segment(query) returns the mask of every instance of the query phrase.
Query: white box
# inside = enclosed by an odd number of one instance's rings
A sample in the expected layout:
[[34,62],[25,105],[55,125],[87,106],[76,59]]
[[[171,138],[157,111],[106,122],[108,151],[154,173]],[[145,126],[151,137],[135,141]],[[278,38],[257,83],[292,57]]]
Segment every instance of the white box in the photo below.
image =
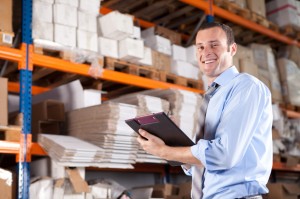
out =
[[199,79],[199,68],[195,66],[188,62],[172,60],[171,65],[171,72],[174,74],[188,78],[195,79]]
[[48,22],[52,23],[53,21],[53,4],[51,3],[44,2],[37,0],[35,1],[33,1],[33,8],[32,18],[33,20],[37,20],[41,21]]
[[99,15],[100,3],[101,5],[101,0],[79,0],[79,10],[85,11],[91,14],[97,15],[98,13]]
[[295,0],[288,0],[284,1],[280,0],[274,0],[272,1],[271,1],[266,4],[267,14],[267,18],[271,21],[278,25],[279,27],[283,27],[289,25],[291,25],[298,26],[299,22],[298,21],[298,15],[297,11],[296,2]]
[[86,89],[83,91],[84,97],[84,107],[87,107],[101,104],[101,91],[93,89]]
[[131,37],[129,38],[140,39],[141,39],[141,28],[136,26],[134,26],[133,29],[133,34],[129,36]]
[[132,60],[136,60],[143,59],[144,57],[144,45],[143,40],[138,40],[130,38],[126,38],[126,39],[119,41],[119,58],[125,60],[131,61]]
[[163,37],[157,35],[153,35],[146,38],[144,38],[145,44],[145,46],[147,46],[151,48],[152,49],[167,55],[171,55],[172,53],[171,46],[171,42],[170,40]]
[[35,1],[39,1],[53,4],[54,2],[54,0],[33,0],[33,4]]
[[118,58],[118,41],[102,37],[99,37],[98,40],[98,51],[100,55],[116,58]]
[[192,45],[186,48],[186,58],[188,62],[196,66],[198,66],[199,62],[198,64],[197,55],[197,49],[195,45]]
[[69,5],[74,7],[78,7],[79,3],[78,0],[55,0],[55,4],[64,4]]
[[51,41],[53,41],[54,33],[54,27],[53,23],[40,21],[38,20],[33,20],[32,25],[32,35],[33,39],[41,39]]
[[147,47],[144,47],[144,58],[137,61],[139,63],[143,65],[152,66],[152,52],[151,48]]
[[98,48],[97,39],[98,41],[97,33],[90,32],[82,30],[77,29],[77,47],[81,49],[87,50],[95,52],[98,52]]
[[72,47],[76,47],[76,28],[74,27],[67,26],[58,24],[54,24],[54,41],[58,43],[63,45]]
[[187,61],[186,50],[187,49],[183,47],[178,45],[173,44],[172,47],[172,57],[174,60],[183,61]]
[[101,35],[104,37],[117,40],[121,40],[126,38],[133,34],[133,18],[131,15],[123,14],[117,11],[114,11],[99,18],[99,26]]
[[78,14],[78,29],[83,30],[85,30],[91,32],[97,33],[97,15],[95,15],[88,13],[84,11],[80,11],[79,9]]
[[78,21],[77,12],[77,7],[69,6],[70,5],[58,4],[54,4],[53,10],[54,14],[54,22],[57,24],[65,25],[75,27],[77,27],[77,19]]
[[155,27],[151,27],[149,28],[148,28],[142,31],[141,34],[142,38],[147,38],[148,37],[155,36]]

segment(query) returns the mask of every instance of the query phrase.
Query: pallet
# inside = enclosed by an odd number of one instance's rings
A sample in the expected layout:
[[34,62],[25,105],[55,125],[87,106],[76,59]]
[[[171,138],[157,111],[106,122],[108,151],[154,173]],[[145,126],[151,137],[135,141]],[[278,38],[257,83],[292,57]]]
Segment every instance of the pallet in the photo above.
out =
[[45,47],[38,46],[34,46],[34,53],[44,55],[53,57],[58,58],[65,60],[70,60],[71,57],[71,53],[63,50],[58,50],[52,49]]
[[270,27],[270,24],[269,19],[268,21],[265,17],[258,14],[254,12],[251,12],[251,21],[252,21],[265,27],[268,28]]
[[299,39],[300,36],[299,33],[300,30],[296,27],[295,27],[292,25],[287,25],[287,26],[280,28],[280,32],[286,36],[296,39]]
[[233,2],[226,1],[222,0],[215,0],[215,2],[214,2],[217,6],[222,8],[230,12],[240,16],[246,19],[251,19],[251,11],[247,9],[242,8],[238,5]]
[[143,77],[149,78],[155,80],[159,80],[159,72],[155,69],[145,66],[136,65],[126,61],[112,58],[106,57],[105,56],[104,63],[104,68],[116,71],[130,74],[138,76]]
[[201,80],[198,80],[187,78],[173,74],[164,71],[160,71],[160,81],[161,81],[165,82],[179,85],[191,88],[200,89],[198,90],[203,90],[203,84]]
[[0,132],[4,132],[4,140],[9,141],[17,142],[20,141],[20,137],[22,129],[21,126],[11,125],[6,126],[0,125]]

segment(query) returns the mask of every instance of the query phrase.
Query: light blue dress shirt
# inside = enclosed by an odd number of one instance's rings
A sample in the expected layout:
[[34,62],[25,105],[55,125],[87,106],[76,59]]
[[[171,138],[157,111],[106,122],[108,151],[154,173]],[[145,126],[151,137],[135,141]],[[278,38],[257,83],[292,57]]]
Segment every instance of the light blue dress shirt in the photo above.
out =
[[[238,72],[235,66],[232,66],[215,79],[220,86],[216,92],[210,100],[207,110],[205,122],[205,134],[204,139],[200,139],[197,144],[191,147],[192,154],[202,162],[205,168],[203,194],[203,199],[228,199],[239,198],[252,195],[268,193],[267,184],[272,168],[272,158],[273,154],[272,147],[272,106],[270,90],[260,81],[256,78],[247,74]],[[193,166],[189,172],[193,173]]]

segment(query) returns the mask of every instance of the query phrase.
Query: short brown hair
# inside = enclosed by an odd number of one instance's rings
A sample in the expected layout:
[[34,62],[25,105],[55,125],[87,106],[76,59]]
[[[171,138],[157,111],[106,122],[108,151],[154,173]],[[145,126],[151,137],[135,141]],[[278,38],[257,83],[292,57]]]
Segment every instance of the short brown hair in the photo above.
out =
[[227,37],[227,43],[228,47],[235,42],[234,35],[232,29],[228,26],[224,24],[215,22],[209,22],[211,23],[206,23],[201,26],[198,31],[207,29],[215,27],[220,27],[225,33]]

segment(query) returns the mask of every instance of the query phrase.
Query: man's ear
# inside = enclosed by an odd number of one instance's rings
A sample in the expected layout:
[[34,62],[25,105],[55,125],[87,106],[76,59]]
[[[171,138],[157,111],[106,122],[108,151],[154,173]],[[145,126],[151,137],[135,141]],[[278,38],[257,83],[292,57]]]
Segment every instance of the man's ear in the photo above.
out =
[[238,44],[234,43],[230,46],[230,50],[231,56],[234,56],[236,54],[237,50],[237,45]]

